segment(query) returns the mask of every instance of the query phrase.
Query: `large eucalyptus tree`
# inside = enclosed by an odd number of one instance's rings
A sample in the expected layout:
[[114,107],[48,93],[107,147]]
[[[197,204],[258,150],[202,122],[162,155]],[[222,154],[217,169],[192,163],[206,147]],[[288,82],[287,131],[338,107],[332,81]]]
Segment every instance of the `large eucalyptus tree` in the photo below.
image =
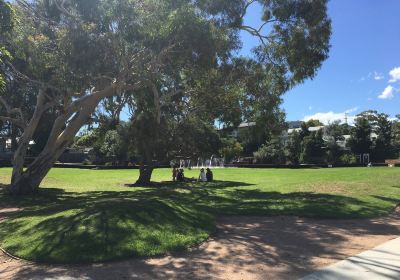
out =
[[[36,102],[33,113],[26,112],[2,96],[0,101],[7,115],[2,117],[19,126],[23,132],[14,155],[12,180],[9,190],[15,194],[28,194],[37,191],[41,181],[64,150],[73,140],[74,136],[89,119],[102,99],[128,100],[133,113],[132,118],[145,115],[154,125],[151,137],[162,137],[158,132],[158,126],[164,118],[176,119],[195,114],[201,115],[207,120],[219,119],[223,122],[239,121],[245,118],[274,116],[279,105],[281,95],[295,85],[315,76],[317,70],[328,56],[330,31],[330,21],[327,15],[326,0],[34,0],[30,1],[16,0],[11,2],[18,23],[13,29],[13,34],[7,41],[13,61],[5,62],[10,80],[29,85],[37,91]],[[43,117],[48,111],[54,116],[50,133],[46,144],[35,160],[23,169],[28,146]],[[241,45],[240,32],[247,32],[259,39],[259,46],[255,48],[253,58],[242,58],[237,55]],[[262,10],[262,26],[246,26],[243,19],[249,7],[258,4]],[[145,183],[150,180],[151,171],[142,168],[143,180],[138,180]],[[144,167],[152,156],[149,152],[143,162]]]
[[[202,123],[214,124],[215,120],[227,126],[237,126],[241,121],[257,122],[262,129],[274,130],[282,122],[283,114],[279,108],[282,94],[305,79],[313,77],[328,53],[330,32],[330,23],[326,13],[326,1],[253,1],[236,0],[232,1],[219,1],[200,0],[186,1],[182,15],[175,11],[176,21],[168,26],[175,26],[174,32],[168,34],[168,41],[185,40],[193,42],[187,56],[180,54],[179,59],[174,59],[152,78],[151,85],[134,98],[132,118],[139,127],[146,128],[143,134],[136,133],[141,148],[137,150],[142,157],[142,167],[137,184],[145,184],[150,182],[153,159],[158,158],[160,142],[165,143],[167,139],[161,135],[161,126],[171,122],[183,123],[187,120],[196,119],[201,127]],[[243,43],[240,36],[240,32],[246,32],[255,37],[259,43],[253,50],[253,57],[241,57],[238,53]],[[262,17],[260,26],[251,26],[245,24],[244,18],[251,5],[258,5]],[[176,7],[168,1],[164,1],[158,10],[165,12],[156,14],[161,22],[169,22],[170,14]],[[155,46],[165,45],[165,32],[163,28],[157,28],[154,37]],[[187,20],[189,7],[193,7],[194,16]],[[205,24],[199,26],[194,19],[200,16]]]

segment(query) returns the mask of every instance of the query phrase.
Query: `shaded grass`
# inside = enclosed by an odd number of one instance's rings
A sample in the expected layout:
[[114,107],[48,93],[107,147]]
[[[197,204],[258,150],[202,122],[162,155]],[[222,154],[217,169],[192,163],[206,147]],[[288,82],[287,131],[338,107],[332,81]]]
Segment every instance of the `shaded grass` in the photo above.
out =
[[[353,168],[349,169],[280,170],[274,169],[219,169],[214,171],[215,177],[221,180],[211,183],[166,183],[144,188],[128,188],[123,184],[133,182],[138,172],[134,170],[105,170],[53,169],[45,180],[39,194],[31,197],[17,198],[0,193],[0,206],[18,207],[24,209],[0,224],[0,240],[1,246],[17,256],[27,259],[44,262],[67,263],[95,262],[122,259],[128,257],[145,257],[161,255],[171,251],[183,250],[204,241],[215,229],[214,217],[218,215],[293,215],[311,217],[336,218],[363,218],[380,216],[389,213],[400,201],[400,170],[385,168]],[[169,180],[170,170],[155,171],[154,180],[159,181]],[[0,169],[0,182],[8,183],[10,169]],[[196,177],[198,170],[186,171],[187,176]]]
[[36,261],[67,262],[92,262],[118,259],[129,256],[155,256],[166,252],[185,248],[206,239],[213,228],[213,221],[210,215],[203,212],[199,212],[192,208],[184,208],[167,199],[145,197],[141,200],[141,195],[137,195],[133,192],[90,192],[86,194],[66,193],[51,189],[47,189],[41,192],[39,200],[41,207],[29,207],[30,203],[21,203],[25,208],[21,213],[6,221],[0,226],[0,238],[4,241],[3,246],[16,254]]

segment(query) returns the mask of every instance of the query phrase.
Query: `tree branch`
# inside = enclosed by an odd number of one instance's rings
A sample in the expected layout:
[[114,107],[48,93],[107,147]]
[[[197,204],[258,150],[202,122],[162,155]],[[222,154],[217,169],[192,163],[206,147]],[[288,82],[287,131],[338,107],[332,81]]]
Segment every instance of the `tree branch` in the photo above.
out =
[[248,9],[255,1],[256,0],[248,0],[248,1],[245,6],[243,10],[243,13],[241,15],[242,20],[246,14]]
[[160,97],[159,92],[155,84],[151,82],[151,87],[153,94],[154,104],[156,111],[156,118],[157,124],[160,124],[161,120],[161,110]]
[[40,87],[41,88],[47,88],[53,90],[57,92],[59,91],[59,89],[47,83],[44,83],[30,78],[15,68],[15,67],[12,63],[8,62],[6,62],[6,63],[16,75],[17,76],[13,78],[18,78],[26,81],[36,85]]
[[261,32],[263,28],[269,22],[265,22],[259,29],[256,29],[250,26],[244,25],[243,25],[239,28],[245,31],[246,31],[252,35],[258,37],[261,42],[264,46],[268,46],[267,45],[266,41],[270,41],[271,39],[267,36],[261,34]]
[[25,129],[27,125],[25,124],[27,123],[25,123],[19,119],[9,117],[5,116],[0,116],[0,120],[10,122],[23,129]]
[[[20,108],[11,108],[11,107],[5,99],[1,96],[0,97],[0,103],[3,104],[7,114],[7,116],[0,116],[0,118],[1,120],[10,122],[18,126],[23,129],[25,129],[27,125],[27,124],[24,119],[22,111]],[[16,118],[11,117],[15,114],[18,114],[19,116],[20,117]]]
[[11,107],[7,102],[1,95],[0,98],[0,103],[2,103],[7,112],[7,113],[11,111]]

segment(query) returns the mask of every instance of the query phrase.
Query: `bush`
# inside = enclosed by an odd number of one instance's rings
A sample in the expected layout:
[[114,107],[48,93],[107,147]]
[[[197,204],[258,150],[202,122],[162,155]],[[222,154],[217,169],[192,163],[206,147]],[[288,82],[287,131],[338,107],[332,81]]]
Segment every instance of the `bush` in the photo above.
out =
[[261,163],[280,164],[285,163],[286,158],[285,155],[284,147],[279,138],[276,139],[273,139],[264,145],[261,146],[258,151],[254,153],[254,157],[255,157],[257,163]]
[[73,145],[73,148],[78,148],[76,149],[83,148],[88,148],[93,146],[94,144],[98,139],[98,133],[97,135],[96,131],[89,131],[91,132],[87,132],[87,133],[80,136],[76,137]]
[[235,158],[239,157],[243,151],[243,146],[233,138],[229,138],[231,139],[222,139],[222,143],[223,147],[219,151],[221,155],[225,158],[226,162],[229,162]]
[[345,154],[340,157],[340,162],[343,164],[357,164],[357,158],[352,154]]
[[81,163],[84,165],[92,165],[93,164],[92,161],[88,160],[90,159],[86,159]]

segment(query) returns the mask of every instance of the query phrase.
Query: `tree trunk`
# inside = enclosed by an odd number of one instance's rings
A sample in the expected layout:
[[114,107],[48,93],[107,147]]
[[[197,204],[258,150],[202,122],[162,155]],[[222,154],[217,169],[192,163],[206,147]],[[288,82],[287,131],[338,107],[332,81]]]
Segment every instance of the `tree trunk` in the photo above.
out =
[[27,168],[19,178],[13,182],[9,188],[10,193],[14,195],[24,195],[33,194],[37,192],[39,188],[40,184],[43,179],[47,174],[51,168],[54,162],[43,162],[40,164],[33,164]]
[[56,161],[65,149],[66,144],[64,144],[59,146],[54,149],[43,150],[39,156],[35,159],[33,163],[29,165],[27,169],[17,178],[16,177],[9,188],[10,193],[14,195],[24,195],[36,193],[38,191],[40,184],[44,178],[50,170]]
[[33,115],[27,127],[25,128],[23,133],[18,142],[18,147],[14,153],[13,160],[13,169],[12,173],[11,184],[13,185],[22,178],[23,173],[24,173],[23,169],[27,152],[29,145],[30,140],[31,140],[43,114],[46,110],[45,101],[45,97],[43,91],[40,91],[38,96],[35,110]]
[[33,194],[38,192],[39,186],[43,178],[47,173],[50,170],[43,167],[43,168],[36,170],[38,171],[33,173],[29,172],[23,173],[9,188],[9,192],[13,195],[28,195]]
[[42,115],[46,111],[47,107],[43,105],[44,103],[42,94],[39,95],[34,115],[19,141],[19,146],[14,155],[12,180],[9,189],[10,194],[19,195],[32,194],[38,191],[39,186],[41,182],[56,161],[60,156],[82,126],[86,123],[102,98],[116,94],[116,84],[114,83],[101,91],[83,97],[71,103],[62,115],[57,118],[54,123],[50,135],[46,144],[42,151],[32,164],[30,164],[26,170],[23,170],[27,149],[32,136],[36,129]]
[[[145,163],[141,163],[140,168],[140,172],[139,177],[135,184],[136,185],[141,186],[139,185],[145,186],[151,184],[151,179],[152,173],[154,169],[154,166],[152,161],[154,157],[153,150],[151,146],[150,147],[148,141],[144,149],[144,158],[143,160]],[[153,131],[154,132],[153,139],[159,139],[159,128],[161,121],[161,109],[160,98],[158,90],[155,84],[151,82],[151,87],[153,94],[153,98],[155,109],[155,113],[154,117],[156,126]]]
[[155,166],[142,164],[140,167],[140,172],[139,177],[135,184],[135,185],[142,186],[147,186],[151,184],[151,179],[152,173],[154,169],[154,167]]

